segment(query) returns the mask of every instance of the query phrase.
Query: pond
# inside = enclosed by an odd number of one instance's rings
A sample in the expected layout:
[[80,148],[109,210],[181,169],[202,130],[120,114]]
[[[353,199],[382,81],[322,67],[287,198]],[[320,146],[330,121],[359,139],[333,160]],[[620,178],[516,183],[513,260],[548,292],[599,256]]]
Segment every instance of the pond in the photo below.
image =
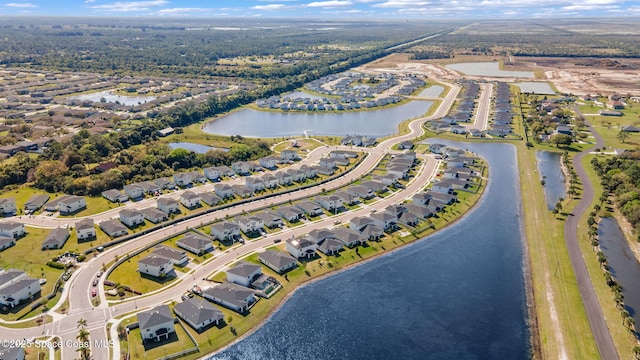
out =
[[439,97],[442,93],[444,91],[444,87],[439,85],[433,85],[425,89],[418,94],[418,97],[426,97],[430,98]]
[[552,95],[556,93],[547,82],[519,82],[514,84],[519,87],[522,93],[527,93],[545,95]]
[[95,102],[101,102],[101,99],[105,98],[105,102],[109,102],[113,103],[118,102],[121,104],[128,106],[134,106],[150,101],[156,100],[158,98],[155,96],[128,96],[113,94],[111,89],[104,91],[74,96],[69,98],[79,100],[89,100]]
[[[490,169],[487,191],[474,210],[452,226],[392,253],[335,275],[302,287],[256,332],[208,359],[318,359],[323,360],[346,359],[529,359],[527,316],[523,271],[523,239],[519,213],[521,208],[515,150],[511,144],[457,144],[478,153],[488,161]],[[449,146],[455,144],[438,139]]]
[[541,181],[544,180],[544,189],[547,205],[550,210],[554,209],[559,198],[566,198],[566,180],[561,165],[562,154],[557,152],[545,151],[537,151],[536,153],[537,165]]
[[470,62],[468,63],[459,63],[444,65],[450,69],[455,70],[464,74],[475,76],[511,77],[535,78],[533,72],[529,71],[516,71],[500,70],[498,62]]
[[640,308],[640,287],[637,285],[640,278],[640,265],[637,260],[615,218],[611,217],[607,217],[600,220],[598,228],[598,237],[601,250],[605,255],[609,266],[609,270],[616,281],[621,285],[623,289],[625,308],[638,324],[640,324],[640,314],[638,311]]
[[363,135],[375,137],[387,136],[398,132],[398,126],[402,121],[423,116],[434,103],[430,101],[416,100],[397,106],[374,110],[342,112],[274,112],[262,111],[246,108],[209,122],[204,125],[202,130],[208,133],[228,136],[233,135],[240,135],[246,137],[263,137],[268,138],[290,136],[302,136],[306,133],[310,135],[342,136],[349,135]]
[[198,153],[204,154],[210,150],[220,150],[228,153],[229,149],[227,148],[212,147],[200,144],[187,142],[172,142],[167,145],[173,150],[179,148],[185,149],[193,152]]

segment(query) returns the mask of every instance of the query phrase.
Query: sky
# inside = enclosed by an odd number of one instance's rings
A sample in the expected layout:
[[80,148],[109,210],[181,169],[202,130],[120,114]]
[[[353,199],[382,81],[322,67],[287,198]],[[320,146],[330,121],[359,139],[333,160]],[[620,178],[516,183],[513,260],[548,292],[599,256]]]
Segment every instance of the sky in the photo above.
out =
[[134,1],[92,0],[33,0],[29,1],[11,0],[4,2],[0,1],[0,15],[102,16],[157,17],[173,18],[177,17],[238,18],[262,17],[267,18],[307,18],[417,19],[527,18],[602,17],[627,17],[640,16],[640,1],[600,0],[402,0],[207,0],[156,0]]

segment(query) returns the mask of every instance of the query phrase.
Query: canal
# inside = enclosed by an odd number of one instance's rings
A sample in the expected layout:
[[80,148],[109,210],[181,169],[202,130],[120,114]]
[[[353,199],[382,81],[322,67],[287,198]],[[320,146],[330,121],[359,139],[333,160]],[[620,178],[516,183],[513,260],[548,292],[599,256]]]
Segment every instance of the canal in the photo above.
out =
[[523,269],[523,238],[520,218],[521,206],[515,148],[511,144],[485,143],[463,144],[437,140],[448,145],[456,145],[477,153],[488,161],[490,176],[485,194],[473,210],[454,224],[397,251],[302,287],[254,333],[217,354],[211,355],[209,359],[460,359],[529,359],[529,337]]

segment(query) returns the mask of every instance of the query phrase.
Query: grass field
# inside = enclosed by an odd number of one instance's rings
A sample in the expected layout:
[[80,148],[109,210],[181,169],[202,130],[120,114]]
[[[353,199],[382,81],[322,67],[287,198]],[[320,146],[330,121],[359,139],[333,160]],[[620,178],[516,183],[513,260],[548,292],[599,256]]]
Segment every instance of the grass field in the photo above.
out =
[[153,277],[140,274],[138,271],[138,266],[137,262],[151,253],[151,249],[149,249],[125,261],[114,269],[109,275],[107,279],[117,284],[125,285],[129,286],[133,289],[141,292],[144,294],[161,288],[176,280],[175,276],[163,279],[157,279]]
[[599,110],[609,110],[604,107],[594,105],[592,102],[586,102],[589,104],[578,107],[580,110],[598,133],[602,136],[607,146],[612,149],[632,149],[637,148],[640,143],[640,133],[627,133],[628,136],[623,143],[617,136],[620,131],[620,127],[627,125],[633,125],[638,127],[640,123],[640,103],[628,103],[624,110],[620,110],[624,115],[620,117],[614,116],[601,116],[597,115],[593,116],[590,114],[597,114]]

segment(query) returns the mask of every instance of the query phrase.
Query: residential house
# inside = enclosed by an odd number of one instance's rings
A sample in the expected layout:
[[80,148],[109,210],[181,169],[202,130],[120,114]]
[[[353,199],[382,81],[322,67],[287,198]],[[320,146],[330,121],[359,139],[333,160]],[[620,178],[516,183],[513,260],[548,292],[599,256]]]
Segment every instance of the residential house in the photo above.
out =
[[262,270],[260,266],[246,261],[238,261],[233,267],[229,268],[226,272],[228,282],[233,283],[247,287],[250,287],[251,283],[262,274]]
[[146,194],[155,195],[159,195],[162,191],[162,187],[152,182],[148,181],[144,181],[136,184],[144,189],[143,190]]
[[347,227],[337,227],[331,230],[336,238],[336,239],[340,240],[344,245],[348,247],[352,247],[363,244],[367,241],[359,232]]
[[300,209],[294,206],[282,206],[277,209],[277,213],[284,219],[289,222],[296,222],[303,218],[304,218],[304,212]]
[[337,167],[336,164],[336,159],[334,158],[324,157],[319,160],[319,166],[321,167],[333,169]]
[[398,149],[401,150],[409,149],[409,150],[413,148],[414,146],[413,142],[409,141],[404,141],[398,144]]
[[451,194],[437,193],[430,193],[430,195],[434,201],[437,200],[443,204],[449,205],[454,204],[457,200],[456,196]]
[[57,203],[57,207],[61,215],[68,215],[73,214],[81,210],[86,208],[86,201],[84,197],[70,195],[66,195],[58,199],[56,199]]
[[257,213],[252,216],[256,217],[261,219],[264,225],[265,226],[271,229],[280,227],[284,225],[281,216],[272,211],[266,210]]
[[173,272],[174,272],[172,260],[161,256],[153,255],[154,254],[146,256],[138,261],[138,270],[140,274],[144,274],[158,278],[168,276]]
[[144,208],[139,211],[143,214],[144,218],[155,224],[159,223],[168,219],[167,213],[164,212],[158,209],[151,207],[147,208]]
[[200,202],[202,199],[200,195],[195,193],[191,191],[184,191],[180,196],[180,203],[186,207],[190,209],[193,209],[200,206]]
[[343,207],[343,198],[339,196],[335,195],[326,195],[324,196],[317,196],[315,200],[320,205],[325,209],[329,211],[337,211]]
[[267,156],[267,157],[260,158],[258,161],[260,165],[264,168],[268,169],[272,169],[277,168],[277,165],[279,161],[279,159],[275,157],[271,156]]
[[335,173],[334,169],[330,167],[318,166],[316,168],[315,166],[316,173],[321,175],[330,176],[334,174]]
[[179,208],[179,204],[178,201],[172,198],[166,197],[161,197],[156,200],[157,206],[158,209],[168,214],[174,213],[178,213],[180,212]]
[[375,225],[381,228],[385,231],[394,231],[397,227],[397,216],[387,211],[383,211],[374,213],[368,217],[374,220],[374,225]]
[[279,171],[274,174],[274,175],[278,181],[279,184],[283,186],[287,186],[292,184],[293,182],[293,178],[291,174],[290,174],[286,171]]
[[224,199],[232,198],[235,197],[235,192],[233,188],[230,185],[226,184],[217,184],[214,186],[214,190],[216,194],[217,195]]
[[431,193],[425,192],[419,192],[421,193],[416,193],[412,198],[413,205],[414,204],[424,206],[428,205],[432,197]]
[[435,144],[430,144],[429,147],[430,152],[437,154],[444,155],[446,155],[446,145],[437,143],[433,143]]
[[134,209],[125,208],[119,212],[119,218],[121,222],[131,228],[144,224],[144,215],[140,210]]
[[301,201],[296,203],[295,202],[295,206],[304,212],[304,214],[311,217],[320,215],[324,213],[321,206],[318,205],[309,201]]
[[144,188],[137,184],[130,184],[124,186],[124,193],[132,199],[138,199],[143,197],[145,192],[144,193]]
[[332,195],[342,198],[342,204],[345,205],[354,205],[359,202],[359,197],[355,195],[344,190],[341,190],[336,192]]
[[361,232],[364,237],[369,240],[377,240],[384,235],[384,230],[381,228],[373,224],[369,224],[371,225],[366,225],[362,230]]
[[188,174],[191,178],[191,182],[194,183],[200,183],[202,184],[207,183],[207,178],[204,174],[197,170],[195,170],[188,173]]
[[75,225],[77,239],[79,242],[97,238],[96,237],[96,231],[93,219],[86,218],[77,222]]
[[7,237],[3,236],[0,236],[0,251],[2,251],[10,247],[15,245],[16,241],[14,238]]
[[223,221],[218,223],[211,225],[211,235],[215,236],[218,239],[222,241],[226,240],[235,242],[236,240],[240,239],[240,229],[239,225],[229,221]]
[[355,186],[351,186],[347,187],[346,191],[351,194],[360,198],[364,200],[373,198],[375,195],[373,191],[368,188],[358,185],[353,185]]
[[336,255],[342,250],[343,246],[343,242],[334,237],[330,237],[332,238],[327,238],[319,243],[318,242],[317,249],[326,255]]
[[137,318],[143,343],[144,341],[152,340],[156,342],[169,339],[170,334],[175,333],[175,329],[174,324],[175,320],[172,315],[170,308],[166,305],[160,305],[150,310],[141,312],[137,314]]
[[164,190],[171,190],[176,188],[176,184],[170,178],[164,177],[162,178],[158,178],[153,180],[153,183],[159,186]]
[[195,254],[202,254],[213,251],[214,249],[213,243],[210,239],[198,234],[190,232],[186,234],[183,238],[178,240],[176,243],[177,246],[182,248]]
[[0,211],[4,214],[15,215],[17,211],[15,198],[0,198]]
[[70,236],[69,230],[65,228],[56,228],[49,232],[49,233],[43,242],[41,246],[42,250],[49,249],[61,249],[64,245]]
[[453,183],[449,180],[442,180],[433,184],[431,190],[433,192],[440,193],[449,194],[453,192]]
[[386,186],[379,182],[374,180],[370,180],[366,181],[362,181],[359,186],[362,186],[374,192],[383,192],[387,191],[387,190]]
[[368,225],[372,225],[374,224],[374,220],[368,217],[353,217],[349,222],[349,228],[354,230],[360,232]]
[[309,179],[314,178],[317,176],[317,167],[313,166],[301,165],[298,170],[303,173],[304,173],[305,177]]
[[10,238],[17,239],[25,235],[26,233],[24,225],[25,224],[8,221],[10,222],[0,222],[0,236],[8,237]]
[[423,205],[413,203],[411,204],[406,204],[405,206],[408,212],[420,218],[428,218],[434,215],[434,211],[430,209],[430,208]]
[[182,187],[187,187],[191,186],[193,181],[192,178],[191,174],[186,172],[181,172],[173,175],[173,180],[177,186]]
[[395,175],[387,173],[387,174],[375,177],[375,181],[379,182],[380,183],[384,186],[396,186],[398,183],[398,177]]
[[222,165],[214,167],[218,170],[218,171],[220,174],[220,176],[225,176],[230,177],[235,175],[235,171],[229,167],[225,165]]
[[25,209],[31,212],[38,210],[43,207],[45,203],[49,200],[50,196],[45,194],[43,195],[35,195],[31,196],[24,206]]
[[210,206],[214,206],[219,204],[219,203],[223,201],[224,200],[213,192],[206,192],[200,194],[203,202]]
[[398,222],[399,222],[408,226],[416,226],[419,221],[419,219],[417,215],[412,213],[408,211],[405,211],[398,216]]
[[221,284],[204,290],[202,296],[206,299],[221,305],[239,313],[243,313],[247,312],[250,306],[257,301],[254,293],[251,289],[232,283],[226,282]]
[[305,237],[316,244],[318,244],[326,239],[331,238],[335,238],[335,235],[329,230],[325,228],[321,229],[315,229],[309,232]]
[[298,154],[296,150],[286,149],[287,150],[284,150],[280,153],[280,157],[283,162],[290,161],[294,161],[298,159],[299,159]]
[[288,172],[286,173],[290,174],[294,182],[303,182],[306,180],[306,176],[305,172],[298,169],[291,169],[286,171]]
[[278,178],[271,174],[266,174],[262,176],[262,180],[265,188],[273,189],[278,187],[279,182]]
[[115,219],[110,219],[99,223],[99,227],[109,236],[113,238],[121,236],[126,235],[128,232],[127,228],[119,221]]
[[163,137],[165,137],[174,133],[174,129],[170,127],[168,127],[157,131],[158,136]]
[[571,127],[563,125],[558,125],[556,128],[555,132],[558,134],[561,134],[573,136],[573,132],[571,129]]
[[409,166],[397,164],[398,165],[393,165],[387,166],[386,170],[387,174],[391,175],[397,178],[398,179],[407,179],[410,168]]
[[207,326],[211,325],[218,326],[223,320],[223,313],[216,308],[207,301],[202,299],[187,298],[182,302],[174,306],[174,311],[176,315],[182,319],[198,332],[202,332]]
[[24,271],[13,269],[9,269],[7,270],[0,270],[0,306],[5,306],[9,308],[13,308],[22,302],[40,293],[41,289],[39,281],[26,275]]
[[296,258],[312,258],[316,256],[315,252],[317,247],[315,243],[305,238],[294,238],[292,239],[287,239],[285,247],[290,254]]
[[116,189],[112,189],[101,192],[101,196],[105,198],[113,203],[120,203],[125,202],[129,200],[129,197],[120,191]]
[[297,260],[289,255],[283,252],[276,250],[266,250],[258,255],[259,261],[268,267],[280,274],[281,274],[297,266]]
[[221,175],[219,170],[215,167],[208,167],[203,169],[205,177],[212,181],[217,181],[220,179]]
[[250,176],[245,178],[245,183],[248,188],[252,190],[250,191],[257,192],[262,191],[266,188],[264,182],[261,177],[254,176]]
[[236,194],[242,198],[247,198],[253,196],[254,192],[248,187],[244,185],[240,184],[235,184],[237,185],[232,185],[233,190],[235,194]]
[[239,226],[241,231],[248,235],[255,233],[260,233],[262,230],[264,225],[262,219],[259,217],[249,215],[247,216],[240,216],[236,218],[236,222]]
[[159,245],[152,248],[151,255],[163,257],[170,260],[172,263],[172,265],[183,266],[188,262],[188,257],[186,252],[181,250],[175,249],[175,248],[162,245]]
[[342,150],[334,150],[329,153],[329,157],[331,158],[338,159],[357,158],[358,155],[357,152]]
[[253,164],[251,162],[247,161],[240,161],[236,162],[232,162],[231,167],[237,174],[242,175],[249,174],[253,168]]

